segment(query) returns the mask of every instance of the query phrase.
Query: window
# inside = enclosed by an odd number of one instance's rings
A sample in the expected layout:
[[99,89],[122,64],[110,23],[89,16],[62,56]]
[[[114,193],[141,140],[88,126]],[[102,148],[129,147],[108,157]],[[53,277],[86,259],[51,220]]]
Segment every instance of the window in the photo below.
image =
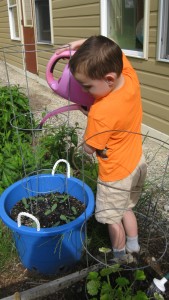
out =
[[101,3],[103,10],[103,15],[101,19],[101,23],[102,33],[103,34],[116,41],[126,54],[127,55],[136,57],[147,58],[148,44],[148,35],[149,27],[148,29],[149,11],[149,0],[105,0],[107,1],[102,0]]
[[37,36],[37,42],[46,43],[51,43],[51,28],[50,9],[50,1],[48,0],[35,0],[35,6],[36,18]]
[[23,17],[24,21],[24,27],[31,27],[33,26],[32,17],[32,9],[31,0],[22,0],[23,13],[24,19]]
[[10,31],[11,39],[20,40],[19,21],[21,19],[19,18],[18,9],[18,5],[17,0],[8,0],[8,7],[9,19]]
[[158,40],[158,44],[157,59],[161,61],[169,62],[169,0],[161,0],[159,3],[159,23],[158,30],[159,28]]

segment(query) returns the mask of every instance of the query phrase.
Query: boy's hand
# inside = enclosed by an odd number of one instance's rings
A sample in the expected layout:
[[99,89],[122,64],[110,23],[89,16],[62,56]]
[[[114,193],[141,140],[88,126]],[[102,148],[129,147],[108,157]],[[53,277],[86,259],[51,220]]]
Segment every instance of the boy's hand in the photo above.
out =
[[89,145],[85,142],[84,141],[83,147],[84,151],[89,154],[93,154],[94,153],[96,149]]
[[82,39],[80,40],[79,40],[71,42],[68,44],[63,45],[57,49],[56,49],[55,53],[58,55],[64,51],[69,50],[74,50],[76,51],[83,43],[86,39]]
[[80,110],[84,115],[88,116],[87,106],[86,108],[86,106],[82,106],[81,105]]
[[109,149],[106,148],[102,150],[96,149],[96,151],[97,155],[101,157],[102,158],[107,158],[107,150]]

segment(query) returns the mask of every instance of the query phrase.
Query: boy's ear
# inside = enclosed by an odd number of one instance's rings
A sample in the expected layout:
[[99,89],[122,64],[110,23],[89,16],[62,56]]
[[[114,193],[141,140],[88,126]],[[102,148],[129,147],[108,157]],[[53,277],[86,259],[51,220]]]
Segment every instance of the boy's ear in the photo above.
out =
[[113,82],[116,80],[117,76],[117,74],[112,72],[113,73],[109,73],[105,76],[105,80],[108,84],[110,86],[115,83]]

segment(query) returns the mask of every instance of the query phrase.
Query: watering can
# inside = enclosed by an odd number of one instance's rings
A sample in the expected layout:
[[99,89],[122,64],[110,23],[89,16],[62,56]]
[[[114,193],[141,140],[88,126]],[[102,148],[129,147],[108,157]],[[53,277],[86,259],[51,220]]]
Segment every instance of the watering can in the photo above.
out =
[[42,128],[43,125],[46,120],[51,117],[60,113],[73,110],[78,110],[82,107],[80,106],[86,107],[87,110],[89,110],[94,101],[94,98],[88,93],[83,91],[81,86],[76,80],[71,73],[68,65],[67,63],[62,73],[62,76],[57,80],[54,78],[53,73],[55,67],[57,63],[60,59],[66,59],[64,58],[70,59],[71,57],[75,52],[76,51],[70,51],[66,50],[68,51],[64,51],[58,55],[55,53],[50,59],[47,65],[46,72],[46,79],[51,89],[58,95],[67,100],[74,103],[75,104],[68,105],[57,109],[53,111],[48,113],[42,120],[38,127],[38,128]]

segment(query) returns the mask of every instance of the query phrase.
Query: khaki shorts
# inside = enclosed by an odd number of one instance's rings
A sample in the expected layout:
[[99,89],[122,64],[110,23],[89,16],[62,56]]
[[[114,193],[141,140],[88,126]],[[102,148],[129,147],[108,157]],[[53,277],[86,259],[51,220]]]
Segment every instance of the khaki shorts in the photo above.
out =
[[124,212],[132,208],[137,204],[147,172],[147,167],[144,156],[143,154],[139,163],[133,172],[127,177],[121,180],[113,182],[103,182],[98,178],[97,188],[96,203],[95,216],[97,221],[104,224],[111,224],[118,223],[122,220]]

